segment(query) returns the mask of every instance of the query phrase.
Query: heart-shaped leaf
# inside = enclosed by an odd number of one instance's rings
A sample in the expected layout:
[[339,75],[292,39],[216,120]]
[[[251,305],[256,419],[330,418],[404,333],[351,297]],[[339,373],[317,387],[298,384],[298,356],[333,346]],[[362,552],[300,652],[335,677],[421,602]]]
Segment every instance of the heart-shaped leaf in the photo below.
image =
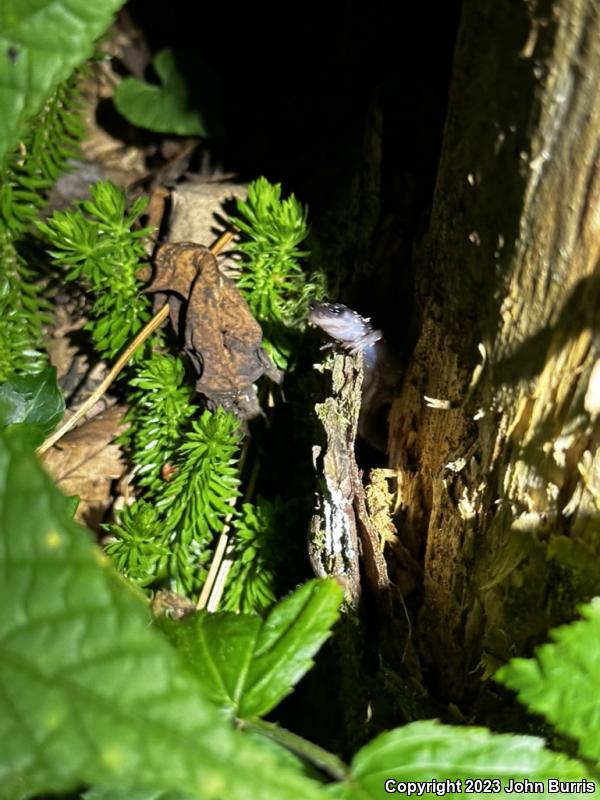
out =
[[161,82],[161,86],[152,85],[144,81],[131,77],[124,79],[118,87],[113,100],[118,110],[128,121],[137,126],[161,133],[170,133],[180,135],[207,135],[205,125],[199,112],[191,106],[187,85],[179,70],[176,56],[172,50],[166,49],[159,52],[153,60],[153,66]]

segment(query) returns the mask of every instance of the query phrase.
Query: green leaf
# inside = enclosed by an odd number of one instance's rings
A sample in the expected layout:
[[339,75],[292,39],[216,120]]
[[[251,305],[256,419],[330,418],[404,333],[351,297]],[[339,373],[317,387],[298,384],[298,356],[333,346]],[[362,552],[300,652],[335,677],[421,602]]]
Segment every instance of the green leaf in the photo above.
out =
[[302,586],[275,607],[264,621],[259,616],[239,615],[226,612],[211,614],[202,612],[177,621],[161,619],[160,623],[183,653],[210,697],[218,703],[227,705],[236,716],[247,719],[266,714],[280,702],[313,664],[312,658],[327,637],[337,617],[343,594],[336,582],[312,580]]
[[55,367],[48,367],[36,375],[16,376],[0,385],[0,426],[5,426],[17,423],[24,423],[38,427],[45,436],[49,435],[63,416],[66,404],[57,383]]
[[142,596],[118,576],[92,541],[91,535],[69,518],[69,501],[58,492],[14,427],[0,433],[0,653],[0,799],[18,800],[40,792],[64,791],[82,783],[127,789],[142,786],[189,793],[195,798],[255,798],[261,796],[283,800],[323,798],[320,786],[291,770],[282,769],[269,753],[233,731],[224,714],[202,697],[200,687],[171,646],[150,623],[150,614]]
[[190,106],[189,93],[186,83],[179,71],[175,54],[169,48],[159,52],[153,60],[153,66],[161,82],[161,86],[152,85],[135,78],[125,78],[118,87],[113,99],[118,110],[128,121],[137,126],[161,133],[169,133],[181,135],[197,135],[206,136],[207,132],[201,116],[197,110]]
[[[581,763],[544,749],[543,740],[533,737],[495,734],[483,728],[444,726],[433,720],[413,723],[381,735],[361,749],[353,759],[350,780],[334,788],[333,795],[348,800],[374,800],[391,796],[386,790],[386,781],[393,781],[387,787],[397,796],[406,796],[458,798],[484,798],[515,795],[510,793],[510,780],[541,781],[534,797],[572,797],[576,789],[552,792],[548,781],[582,781],[588,792],[596,792],[600,786],[592,781]],[[455,780],[454,786],[446,784],[442,793],[442,783]],[[488,784],[468,783],[487,780]]]
[[179,792],[165,792],[160,790],[145,788],[125,789],[94,786],[83,794],[82,800],[190,800],[191,796],[188,794],[183,794]]
[[16,145],[23,123],[39,111],[49,95],[58,84],[68,78],[76,66],[92,55],[94,42],[110,25],[113,14],[122,6],[123,0],[4,0],[0,6],[0,163],[8,151]]
[[591,603],[582,607],[583,620],[553,630],[550,634],[555,643],[543,645],[536,650],[536,657],[532,659],[514,658],[496,673],[497,680],[517,692],[520,701],[530,709],[541,714],[560,731],[578,740],[581,754],[600,762],[600,598],[595,598]]

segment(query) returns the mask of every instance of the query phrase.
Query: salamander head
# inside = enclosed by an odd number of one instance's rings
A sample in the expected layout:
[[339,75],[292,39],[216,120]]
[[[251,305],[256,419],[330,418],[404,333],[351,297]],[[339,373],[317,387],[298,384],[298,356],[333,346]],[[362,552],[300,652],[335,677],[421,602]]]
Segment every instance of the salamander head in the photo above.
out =
[[[358,349],[362,349],[361,344],[367,336],[371,345],[375,339],[371,336],[374,332],[369,318],[364,318],[356,312],[344,305],[337,303],[318,302],[314,301],[310,304],[308,319],[310,323],[319,327],[339,344],[348,349],[353,349],[358,345]],[[376,338],[380,338],[380,333]]]

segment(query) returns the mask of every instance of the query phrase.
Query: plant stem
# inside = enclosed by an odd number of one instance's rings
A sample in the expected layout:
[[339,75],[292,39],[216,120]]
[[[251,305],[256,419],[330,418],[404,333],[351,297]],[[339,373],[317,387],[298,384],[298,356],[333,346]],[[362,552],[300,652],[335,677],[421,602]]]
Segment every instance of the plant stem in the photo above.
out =
[[[223,550],[219,556],[219,562],[214,584],[211,588],[209,599],[206,606],[208,611],[213,612],[217,610],[219,604],[223,594],[228,574],[234,562],[233,554],[235,549],[233,539],[227,538]],[[248,484],[242,502],[248,502],[251,498],[254,492],[257,478],[260,468],[260,462],[258,456],[254,463]]]
[[350,771],[348,766],[334,754],[303,738],[273,723],[260,719],[252,720],[238,720],[239,727],[246,730],[253,731],[276,742],[315,766],[336,780],[343,781],[349,779]]
[[[206,608],[210,611],[216,610],[216,607],[210,607],[210,598],[218,576],[223,557],[227,549],[229,542],[229,533],[232,514],[230,514],[225,518],[225,523],[212,559],[208,574],[195,607],[199,610]],[[248,452],[249,441],[246,437],[243,447],[238,466],[238,473],[241,475],[246,457]],[[237,501],[237,496],[230,501],[230,505],[234,508]],[[217,605],[220,598],[220,594],[217,600]]]
[[42,454],[73,428],[76,424],[104,394],[120,372],[126,365],[130,358],[137,349],[162,323],[170,311],[167,302],[160,310],[135,337],[115,363],[102,382],[78,410],[36,449],[38,456]]

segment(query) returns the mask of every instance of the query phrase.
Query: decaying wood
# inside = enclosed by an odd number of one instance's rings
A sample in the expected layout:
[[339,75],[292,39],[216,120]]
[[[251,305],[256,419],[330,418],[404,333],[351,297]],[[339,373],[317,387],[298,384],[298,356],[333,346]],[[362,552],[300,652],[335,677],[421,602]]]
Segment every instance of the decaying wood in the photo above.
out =
[[[469,0],[464,5],[431,226],[417,277],[422,313],[422,331],[391,421],[391,459],[398,472],[403,541],[415,556],[424,551],[424,592],[420,623],[423,659],[437,673],[441,693],[459,700],[501,661],[527,650],[546,635],[547,628],[575,614],[575,603],[600,590],[598,407],[598,339],[600,271],[600,11],[594,0],[514,4]],[[450,400],[451,410],[428,408],[423,395]],[[481,373],[469,395],[473,372]],[[485,350],[486,364],[481,371],[481,344]]]
[[314,459],[319,481],[318,508],[312,519],[309,537],[309,557],[315,574],[319,577],[336,577],[343,583],[346,600],[350,607],[357,607],[360,597],[359,546],[354,507],[353,465],[355,461],[354,452],[361,398],[362,370],[356,356],[331,355],[322,366],[323,371],[331,371],[332,393],[324,402],[316,406],[316,413],[323,426],[325,437],[324,445],[315,448]]
[[322,403],[316,405],[316,413],[323,426],[324,444],[315,448],[314,458],[319,482],[318,507],[312,519],[309,538],[309,556],[316,575],[320,577],[336,577],[343,583],[347,606],[357,609],[361,595],[361,562],[363,567],[365,579],[372,594],[379,597],[389,588],[389,579],[380,544],[380,536],[367,508],[364,489],[355,456],[355,446],[361,402],[363,373],[362,366],[362,355],[337,355],[329,356],[318,369],[331,374],[331,395]]
[[230,227],[224,208],[225,203],[230,208],[234,206],[234,199],[247,200],[247,184],[222,181],[197,183],[195,184],[182,182],[173,191],[171,197],[172,206],[169,221],[168,241],[172,242],[191,241],[200,243],[212,240],[221,233],[223,229]]

